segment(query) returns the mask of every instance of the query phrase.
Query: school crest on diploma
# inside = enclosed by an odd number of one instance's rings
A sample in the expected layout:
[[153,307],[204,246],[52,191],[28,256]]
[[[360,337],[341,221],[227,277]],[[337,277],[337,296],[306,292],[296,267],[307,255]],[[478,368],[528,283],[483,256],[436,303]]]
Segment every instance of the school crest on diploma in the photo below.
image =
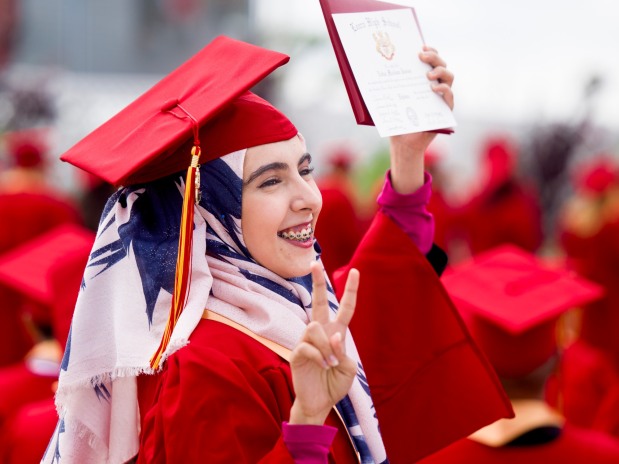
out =
[[372,34],[376,44],[376,51],[387,60],[392,60],[394,56],[395,52],[395,47],[390,38],[388,32],[378,31]]

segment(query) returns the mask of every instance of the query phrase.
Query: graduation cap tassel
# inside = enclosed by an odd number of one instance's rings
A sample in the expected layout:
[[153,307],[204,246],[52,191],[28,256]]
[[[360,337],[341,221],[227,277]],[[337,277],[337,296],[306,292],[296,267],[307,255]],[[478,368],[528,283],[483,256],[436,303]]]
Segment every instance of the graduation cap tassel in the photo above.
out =
[[191,163],[187,171],[181,219],[181,225],[177,257],[173,297],[168,320],[159,347],[150,360],[151,367],[155,370],[159,368],[161,359],[168,346],[175,326],[186,304],[190,286],[192,254],[192,245],[194,222],[194,206],[199,197],[199,163],[201,152],[200,143],[198,137],[197,121],[194,120],[194,145],[191,152],[192,156]]
[[197,197],[196,192],[198,185],[196,181],[199,175],[198,166],[200,155],[200,147],[195,145],[192,149],[192,162],[187,172],[181,220],[181,226],[176,266],[174,290],[170,313],[162,339],[156,352],[150,360],[150,366],[157,371],[161,358],[167,347],[176,324],[186,304],[187,298],[189,292],[192,254],[192,243],[194,223],[194,205]]

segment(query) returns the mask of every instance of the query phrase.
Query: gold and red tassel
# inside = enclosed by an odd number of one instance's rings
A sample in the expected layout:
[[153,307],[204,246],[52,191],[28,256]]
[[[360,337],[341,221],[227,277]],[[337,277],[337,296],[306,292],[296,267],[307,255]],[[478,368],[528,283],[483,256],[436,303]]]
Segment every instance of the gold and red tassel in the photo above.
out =
[[200,177],[199,168],[199,160],[202,153],[198,142],[193,147],[191,152],[192,156],[191,164],[187,171],[181,219],[181,227],[178,248],[173,296],[168,320],[159,347],[150,360],[150,367],[155,370],[159,368],[162,357],[167,348],[175,326],[187,302],[191,280],[192,246],[194,223],[194,205],[199,198]]

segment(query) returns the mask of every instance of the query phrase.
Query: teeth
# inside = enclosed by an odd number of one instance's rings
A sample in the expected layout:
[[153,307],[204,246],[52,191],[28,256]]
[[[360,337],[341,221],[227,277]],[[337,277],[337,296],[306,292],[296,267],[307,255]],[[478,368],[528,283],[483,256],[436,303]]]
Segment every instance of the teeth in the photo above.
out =
[[280,232],[280,236],[285,239],[289,239],[293,240],[304,241],[310,238],[312,233],[312,227],[308,225],[308,227],[296,232],[292,231],[288,232]]

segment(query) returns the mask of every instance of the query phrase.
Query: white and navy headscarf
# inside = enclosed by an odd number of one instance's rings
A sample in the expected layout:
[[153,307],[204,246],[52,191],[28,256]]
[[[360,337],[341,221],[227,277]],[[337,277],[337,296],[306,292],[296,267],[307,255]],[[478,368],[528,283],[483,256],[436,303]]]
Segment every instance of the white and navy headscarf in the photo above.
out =
[[[96,240],[86,268],[63,361],[56,401],[60,419],[43,459],[44,463],[125,462],[137,454],[139,446],[140,413],[138,408],[136,375],[153,373],[148,362],[158,346],[168,318],[173,289],[182,203],[183,175],[175,175],[151,183],[122,188],[109,199],[102,216]],[[193,241],[191,286],[186,306],[176,326],[163,359],[188,343],[192,332],[199,322],[206,307],[285,347],[293,349],[309,321],[312,309],[311,276],[285,279],[258,264],[251,256],[244,243],[241,216],[243,162],[246,150],[241,150],[201,165],[201,200],[195,211]],[[352,337],[349,333],[346,339],[347,354],[358,363],[357,376],[348,394],[337,406],[345,421],[364,463],[385,463],[387,459],[369,389]],[[338,302],[329,284],[329,301],[332,312],[337,312]],[[315,245],[319,260],[319,247]]]

